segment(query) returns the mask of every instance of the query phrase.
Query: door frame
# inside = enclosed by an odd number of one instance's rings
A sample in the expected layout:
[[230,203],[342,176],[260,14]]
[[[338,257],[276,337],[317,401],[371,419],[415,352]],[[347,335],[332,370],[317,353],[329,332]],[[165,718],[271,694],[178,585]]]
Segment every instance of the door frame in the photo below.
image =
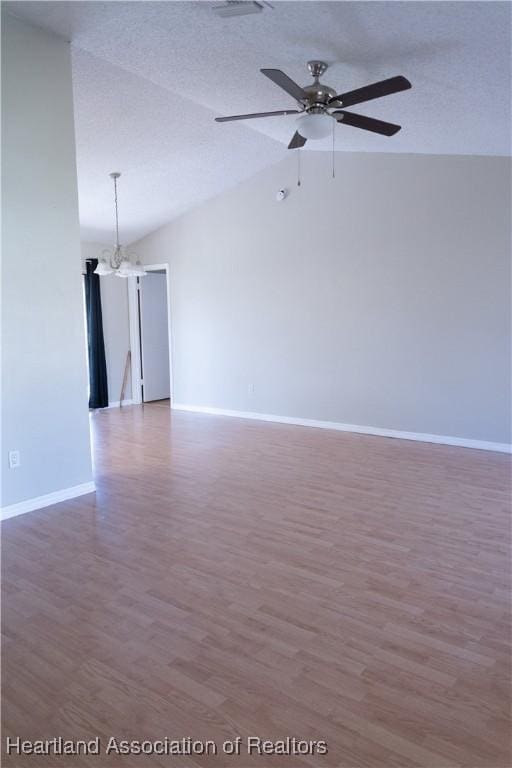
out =
[[[131,368],[132,402],[136,404],[142,404],[141,369],[140,338],[139,327],[140,318],[139,314],[138,287],[138,277],[128,277],[128,300],[129,328],[131,355]],[[157,271],[165,271],[166,276],[168,332],[170,390],[170,403],[172,408],[174,395],[173,378],[172,353],[171,313],[170,270],[167,263],[158,264],[144,265],[146,272]]]

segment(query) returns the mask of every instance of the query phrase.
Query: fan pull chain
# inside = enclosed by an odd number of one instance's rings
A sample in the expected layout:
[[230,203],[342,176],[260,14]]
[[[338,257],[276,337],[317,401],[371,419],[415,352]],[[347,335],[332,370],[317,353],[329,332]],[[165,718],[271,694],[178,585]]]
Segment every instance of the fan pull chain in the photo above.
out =
[[335,176],[335,131],[336,123],[337,122],[333,121],[332,128],[332,177],[334,180]]
[[301,185],[301,172],[300,155],[300,151],[301,151],[298,147],[297,152],[297,186],[300,187]]

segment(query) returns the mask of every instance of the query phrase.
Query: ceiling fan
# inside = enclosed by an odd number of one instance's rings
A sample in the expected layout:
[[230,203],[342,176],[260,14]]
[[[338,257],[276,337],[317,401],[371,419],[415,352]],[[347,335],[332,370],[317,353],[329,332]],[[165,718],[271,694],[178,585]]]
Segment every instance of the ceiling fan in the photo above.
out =
[[297,129],[287,148],[292,149],[303,147],[308,139],[320,139],[326,137],[332,130],[332,120],[386,136],[392,136],[400,130],[401,126],[351,112],[346,112],[344,108],[412,88],[410,83],[404,76],[397,76],[362,87],[339,95],[334,89],[320,82],[320,78],[329,67],[325,62],[314,60],[308,62],[308,69],[315,82],[302,88],[279,69],[260,69],[262,73],[296,100],[299,109],[283,110],[214,118],[218,122],[224,122],[264,117],[300,114],[297,123]]

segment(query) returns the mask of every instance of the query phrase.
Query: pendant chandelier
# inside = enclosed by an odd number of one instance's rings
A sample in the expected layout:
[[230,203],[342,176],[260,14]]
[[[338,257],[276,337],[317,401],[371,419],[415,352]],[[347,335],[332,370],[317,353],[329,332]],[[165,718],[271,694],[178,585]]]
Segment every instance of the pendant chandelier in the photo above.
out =
[[119,242],[118,209],[117,190],[117,179],[122,175],[118,172],[113,172],[108,175],[113,179],[114,187],[115,220],[116,238],[116,246],[112,249],[105,249],[102,254],[94,273],[102,276],[115,273],[118,277],[139,277],[143,276],[147,273],[139,260],[123,246],[122,247]]

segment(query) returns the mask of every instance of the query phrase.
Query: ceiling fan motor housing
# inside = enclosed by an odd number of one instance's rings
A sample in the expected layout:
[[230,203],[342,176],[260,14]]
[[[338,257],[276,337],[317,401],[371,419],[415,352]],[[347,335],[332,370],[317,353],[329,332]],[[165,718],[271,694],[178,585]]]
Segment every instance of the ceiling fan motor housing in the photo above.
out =
[[329,100],[336,97],[337,93],[334,89],[319,82],[319,78],[326,70],[328,66],[325,62],[315,60],[308,62],[308,68],[314,79],[314,83],[306,86],[302,89],[306,94],[307,100],[303,102],[298,102],[305,108],[307,112],[314,114],[325,113],[327,109]]

